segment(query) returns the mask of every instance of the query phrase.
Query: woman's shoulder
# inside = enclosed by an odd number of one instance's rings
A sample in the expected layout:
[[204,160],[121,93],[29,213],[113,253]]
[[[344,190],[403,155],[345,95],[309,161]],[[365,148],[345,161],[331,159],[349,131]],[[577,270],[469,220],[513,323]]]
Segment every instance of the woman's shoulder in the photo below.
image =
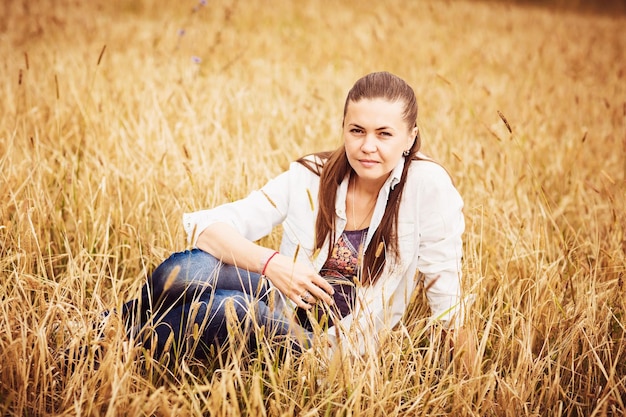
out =
[[463,206],[462,199],[452,177],[443,165],[430,158],[421,158],[412,161],[411,166],[408,171],[407,186],[412,190],[415,197],[424,201],[428,201],[428,205],[432,207],[444,205],[445,206]]
[[299,182],[308,184],[310,183],[319,181],[320,175],[326,160],[321,158],[318,154],[308,154],[290,162],[287,170],[282,173],[289,178],[291,183],[299,183]]
[[330,157],[332,152],[324,151],[305,155],[296,160],[297,161],[292,162],[291,167],[293,169],[299,169],[300,167],[304,167],[309,171],[319,176],[325,164]]
[[418,153],[417,158],[411,162],[411,166],[409,170],[409,179],[412,180],[434,182],[432,181],[450,183],[452,182],[452,177],[445,167],[433,159],[423,154]]

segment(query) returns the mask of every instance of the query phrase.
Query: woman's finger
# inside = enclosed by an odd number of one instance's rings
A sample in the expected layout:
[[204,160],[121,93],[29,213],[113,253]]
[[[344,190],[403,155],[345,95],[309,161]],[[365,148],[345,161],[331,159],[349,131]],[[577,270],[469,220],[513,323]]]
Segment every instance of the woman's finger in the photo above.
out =
[[304,302],[311,305],[316,303],[317,299],[307,290],[308,291],[304,291],[304,292],[300,297]]
[[313,296],[310,292],[306,291],[301,294],[293,297],[291,299],[297,306],[303,309],[308,310],[312,308],[312,306],[315,302],[316,301]]
[[313,283],[320,288],[330,295],[334,295],[334,289],[330,283],[324,278],[317,274],[313,277]]
[[[307,288],[309,288],[308,292],[317,300],[321,300],[330,305],[333,301],[333,297],[327,292],[314,283],[310,283],[312,284]],[[332,286],[331,289],[332,291]]]

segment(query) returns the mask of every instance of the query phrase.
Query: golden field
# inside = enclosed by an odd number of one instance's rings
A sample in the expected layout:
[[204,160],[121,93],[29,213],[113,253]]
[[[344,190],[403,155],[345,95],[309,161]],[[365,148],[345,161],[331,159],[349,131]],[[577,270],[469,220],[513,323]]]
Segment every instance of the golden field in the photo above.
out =
[[[626,27],[625,15],[580,13],[495,2],[437,1],[270,1],[218,0],[205,2],[140,0],[88,1],[3,2],[0,21],[0,220],[0,415],[10,415],[421,416],[618,416],[626,413]],[[464,286],[477,296],[466,325],[478,336],[478,362],[470,376],[455,367],[437,334],[426,335],[427,307],[419,290],[404,326],[387,337],[379,358],[329,363],[312,353],[275,367],[267,351],[252,359],[236,350],[222,363],[185,360],[173,365],[153,360],[127,341],[121,326],[112,322],[101,339],[91,326],[101,312],[136,296],[146,275],[170,253],[187,248],[181,222],[182,213],[240,198],[286,168],[288,163],[305,153],[339,146],[343,98],[355,80],[370,71],[391,70],[414,86],[419,100],[423,150],[446,165],[466,203]],[[67,356],[86,346],[88,353],[68,363]],[[97,366],[93,351],[98,345],[104,353]],[[278,232],[263,241],[276,247]]]

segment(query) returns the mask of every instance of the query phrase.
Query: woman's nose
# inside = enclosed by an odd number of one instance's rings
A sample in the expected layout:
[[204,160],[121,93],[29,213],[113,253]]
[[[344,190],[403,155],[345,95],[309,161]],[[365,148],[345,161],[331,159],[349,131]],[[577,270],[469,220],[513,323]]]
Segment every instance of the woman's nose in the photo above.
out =
[[377,140],[375,135],[373,134],[367,134],[365,137],[361,147],[361,150],[366,153],[372,153],[376,151],[377,150],[376,141]]

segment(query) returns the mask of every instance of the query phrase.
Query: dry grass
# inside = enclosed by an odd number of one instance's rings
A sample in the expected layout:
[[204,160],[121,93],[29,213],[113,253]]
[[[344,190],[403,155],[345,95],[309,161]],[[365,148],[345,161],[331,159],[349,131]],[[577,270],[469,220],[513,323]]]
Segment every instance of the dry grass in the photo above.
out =
[[[192,1],[4,2],[0,7],[1,99],[0,106],[0,409],[1,415],[470,415],[493,416],[564,415],[622,415],[626,410],[626,256],[626,41],[624,17],[560,12],[495,3],[394,0],[366,7],[356,1],[256,2],[222,0],[196,6]],[[251,361],[236,350],[222,364],[184,361],[178,367],[152,361],[124,340],[119,323],[107,327],[103,342],[90,325],[101,311],[136,296],[144,276],[170,252],[186,247],[180,221],[181,213],[239,198],[274,175],[302,153],[337,146],[342,102],[349,86],[364,73],[384,69],[395,72],[415,86],[421,106],[420,120],[426,151],[447,165],[466,201],[466,284],[477,296],[469,321],[480,342],[480,366],[471,378],[458,372],[440,345],[422,333],[427,311],[420,293],[407,317],[408,326],[391,335],[378,359],[326,364],[312,353],[277,368],[267,351]],[[67,367],[62,358],[86,346],[90,352]],[[106,348],[99,367],[94,366],[93,350],[100,343]],[[277,234],[264,243],[277,245]]]

